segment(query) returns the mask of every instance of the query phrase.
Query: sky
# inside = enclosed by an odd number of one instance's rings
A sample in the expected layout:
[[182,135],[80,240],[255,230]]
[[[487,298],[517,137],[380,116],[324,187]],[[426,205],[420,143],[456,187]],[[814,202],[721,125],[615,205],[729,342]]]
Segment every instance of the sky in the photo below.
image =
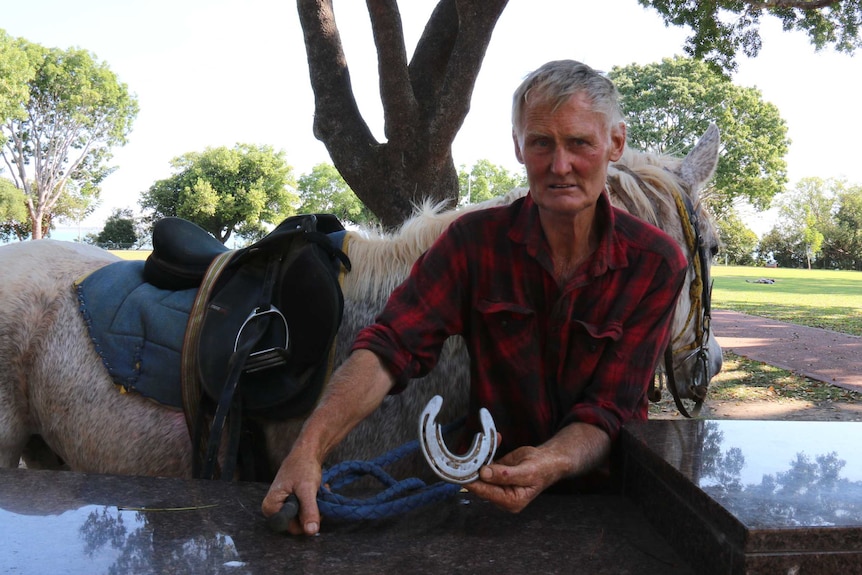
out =
[[[82,226],[98,231],[115,207],[139,210],[138,197],[156,181],[172,176],[170,160],[186,153],[241,143],[269,145],[284,152],[297,177],[310,172],[317,163],[331,162],[324,146],[312,136],[313,102],[302,35],[295,2],[268,0],[150,0],[142,3],[111,0],[0,0],[0,27],[9,34],[49,47],[86,49],[108,65],[138,98],[140,109],[127,146],[115,149],[112,164],[118,169],[103,182],[101,206]],[[513,171],[520,170],[511,145],[511,93],[527,73],[549,60],[571,58],[608,72],[613,66],[644,65],[682,54],[687,29],[665,27],[659,15],[631,0],[574,1],[570,0],[511,0],[498,22],[474,90],[471,109],[452,147],[456,165],[470,166],[482,158]],[[774,18],[764,18],[761,27],[764,48],[756,59],[739,56],[734,84],[760,89],[764,100],[775,104],[786,121],[792,142],[787,158],[790,189],[802,177],[845,178],[852,183],[862,183],[862,165],[857,142],[862,129],[862,117],[856,104],[862,81],[862,53],[852,57],[826,49],[817,53],[802,32],[783,32]],[[382,111],[379,100],[376,60],[366,5],[358,0],[335,2],[335,11],[359,107],[376,137],[383,141]],[[404,0],[400,4],[408,53],[412,51],[437,0]],[[748,223],[759,234],[766,231],[770,216],[749,214]]]

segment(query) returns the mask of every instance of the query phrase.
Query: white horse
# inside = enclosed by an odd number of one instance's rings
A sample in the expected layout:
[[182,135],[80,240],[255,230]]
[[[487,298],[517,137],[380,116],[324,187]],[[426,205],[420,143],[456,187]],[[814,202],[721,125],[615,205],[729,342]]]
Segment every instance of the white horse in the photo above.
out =
[[[0,247],[0,466],[16,467],[21,457],[31,466],[45,466],[44,457],[32,457],[34,446],[46,446],[71,469],[88,472],[139,475],[191,476],[192,447],[183,413],[133,393],[120,393],[93,347],[72,286],[75,280],[118,259],[113,255],[96,247],[50,240],[40,240]],[[714,172],[718,155],[718,131],[712,126],[689,155],[683,160],[629,151],[609,170],[608,187],[613,203],[658,226],[675,238],[692,263],[687,282],[696,288],[708,270],[694,271],[700,254],[717,248],[716,232],[698,199],[698,191]],[[358,330],[373,321],[395,286],[406,277],[414,261],[454,219],[464,212],[512,201],[526,192],[518,190],[486,203],[448,211],[426,205],[394,235],[375,231],[348,233],[346,248],[354,266],[342,281],[345,303],[343,322],[336,338],[335,362],[340,364]],[[438,421],[450,421],[467,411],[468,359],[460,338],[451,338],[434,372],[399,395],[391,396],[347,437],[332,455],[332,461],[373,458],[416,437],[419,413],[432,395],[441,394],[446,400]],[[707,354],[708,362],[691,362],[689,351],[676,354],[673,368],[682,397],[702,395],[711,377],[721,369],[721,349],[708,331],[699,346]],[[675,311],[673,348],[686,351],[697,338],[704,304],[697,296],[698,290],[684,288]],[[303,421],[263,422],[271,468],[276,469],[291,447]],[[691,239],[689,217],[674,203],[674,193],[687,197],[699,221],[696,246]]]

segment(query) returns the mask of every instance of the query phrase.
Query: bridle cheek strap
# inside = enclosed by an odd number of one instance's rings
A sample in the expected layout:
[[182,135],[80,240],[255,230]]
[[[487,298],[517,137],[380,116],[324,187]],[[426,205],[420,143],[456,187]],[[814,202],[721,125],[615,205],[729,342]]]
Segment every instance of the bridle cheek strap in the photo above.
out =
[[[689,295],[691,303],[686,321],[677,335],[673,337],[666,347],[664,355],[664,369],[668,387],[681,414],[689,419],[698,415],[702,407],[708,382],[697,387],[703,389],[703,394],[696,394],[694,407],[691,413],[685,408],[678,391],[674,371],[674,355],[685,352],[694,352],[702,374],[706,377],[709,367],[708,346],[711,317],[711,284],[708,277],[709,264],[703,247],[699,226],[699,219],[689,198],[674,189],[674,198],[680,218],[684,236],[694,274],[693,278],[689,285]],[[662,383],[658,374],[653,378],[648,391],[648,398],[652,401],[660,401]],[[673,350],[688,330],[694,321],[695,336],[691,344]]]

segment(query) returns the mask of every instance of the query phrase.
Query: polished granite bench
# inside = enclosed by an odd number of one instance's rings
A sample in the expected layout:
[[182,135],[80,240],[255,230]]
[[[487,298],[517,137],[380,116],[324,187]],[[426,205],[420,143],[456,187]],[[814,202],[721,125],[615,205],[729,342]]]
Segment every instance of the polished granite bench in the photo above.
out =
[[321,536],[297,538],[268,531],[259,509],[267,485],[23,470],[0,470],[0,572],[20,574],[181,573],[185,574],[344,573],[567,573],[652,575],[757,573],[862,573],[862,459],[858,445],[862,436],[862,424],[841,422],[687,421],[652,421],[627,427],[621,437],[620,491],[574,495],[543,494],[519,515],[510,515],[466,494],[393,520],[354,524],[325,522]]
[[360,524],[324,522],[322,534],[309,538],[272,533],[258,509],[268,486],[260,484],[92,475],[69,472],[2,470],[0,474],[0,573],[51,575],[66,574],[258,574],[279,573],[339,574],[426,573],[455,574],[562,573],[674,575],[694,575],[630,502],[620,495],[542,496],[520,515],[507,514],[484,502],[465,495],[392,520]]

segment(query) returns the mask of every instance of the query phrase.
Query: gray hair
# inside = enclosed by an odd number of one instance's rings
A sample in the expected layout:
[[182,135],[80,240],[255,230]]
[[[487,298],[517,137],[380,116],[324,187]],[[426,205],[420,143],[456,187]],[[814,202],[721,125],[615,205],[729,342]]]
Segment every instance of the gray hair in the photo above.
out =
[[578,93],[585,93],[590,100],[595,110],[606,117],[609,129],[619,123],[624,121],[619,102],[619,95],[613,83],[602,73],[582,63],[572,60],[561,60],[548,62],[527,76],[516,90],[513,97],[512,120],[513,129],[519,138],[523,135],[523,114],[527,105],[536,102],[553,103],[554,110]]

